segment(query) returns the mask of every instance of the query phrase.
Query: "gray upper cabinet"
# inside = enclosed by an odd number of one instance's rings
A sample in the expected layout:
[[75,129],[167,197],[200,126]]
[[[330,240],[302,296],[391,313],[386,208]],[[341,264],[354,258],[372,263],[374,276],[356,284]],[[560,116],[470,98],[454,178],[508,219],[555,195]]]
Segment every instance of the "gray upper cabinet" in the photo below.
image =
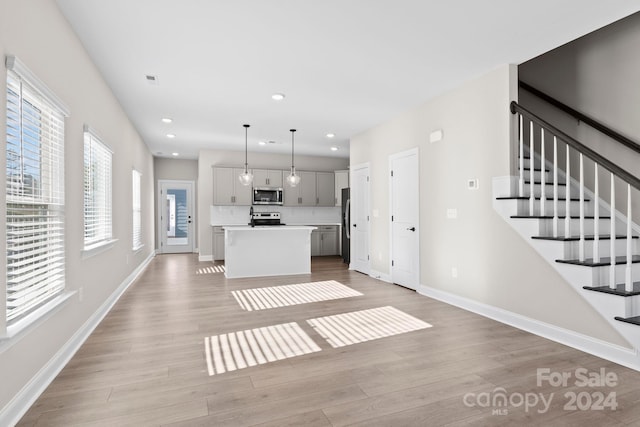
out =
[[349,187],[349,170],[340,170],[335,172],[335,206],[342,206],[342,189]]
[[213,186],[214,190],[213,205],[243,205],[247,206],[251,205],[251,186],[243,186],[239,181],[238,176],[244,172],[244,168],[213,167]]
[[334,172],[316,172],[316,206],[335,206],[335,176]]
[[283,187],[283,170],[257,169],[253,169],[252,174],[253,172],[254,177],[253,184],[254,187]]
[[284,206],[335,206],[335,180],[333,172],[321,172],[297,171],[301,178],[300,184],[293,188],[285,184],[284,193]]
[[287,184],[284,187],[284,206],[316,206],[316,173],[307,171],[295,171],[300,176],[301,180],[300,182],[296,187],[292,187]]

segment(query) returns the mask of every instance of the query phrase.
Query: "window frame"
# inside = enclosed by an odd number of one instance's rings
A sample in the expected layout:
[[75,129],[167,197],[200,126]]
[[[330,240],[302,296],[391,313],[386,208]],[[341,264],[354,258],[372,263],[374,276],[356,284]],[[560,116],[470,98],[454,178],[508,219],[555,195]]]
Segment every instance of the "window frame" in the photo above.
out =
[[[84,140],[83,173],[83,218],[84,222],[83,235],[83,246],[82,257],[85,258],[96,255],[112,247],[117,240],[113,236],[113,201],[112,197],[113,179],[113,151],[91,127],[85,124],[83,135]],[[88,210],[98,213],[89,226]],[[92,229],[98,236],[87,239]],[[96,180],[101,180],[96,186]]]
[[142,173],[134,168],[132,170],[132,248],[133,252],[141,250],[144,246],[142,238],[142,208],[141,191]]
[[[9,55],[5,57],[6,72],[5,79],[6,102],[5,121],[5,157],[15,156],[22,165],[18,173],[12,170],[13,165],[7,162],[5,168],[5,270],[3,313],[0,322],[0,350],[13,340],[5,341],[43,322],[74,294],[67,289],[65,251],[65,180],[64,176],[65,120],[70,113],[65,104],[17,58]],[[15,295],[22,291],[26,292],[25,297]],[[14,284],[9,286],[10,273]],[[25,172],[27,163],[31,173]],[[50,274],[58,278],[52,281]],[[16,177],[10,181],[7,176]],[[11,310],[10,301],[14,302]]]

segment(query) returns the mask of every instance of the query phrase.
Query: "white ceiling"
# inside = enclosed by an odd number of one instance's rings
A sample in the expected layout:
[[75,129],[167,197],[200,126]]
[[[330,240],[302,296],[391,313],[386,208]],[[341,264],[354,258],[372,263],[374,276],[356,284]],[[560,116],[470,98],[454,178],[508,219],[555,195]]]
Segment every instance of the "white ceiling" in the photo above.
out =
[[[200,149],[244,150],[244,123],[249,123],[249,150],[257,152],[290,153],[290,128],[296,128],[296,153],[348,157],[349,138],[505,63],[518,64],[639,10],[639,0],[439,0],[57,0],[58,4],[153,154],[167,156],[178,151],[181,158],[196,158]],[[287,95],[284,101],[274,102],[270,96],[278,91]],[[156,75],[160,84],[148,84],[145,75]],[[161,123],[162,116],[175,120],[170,124]],[[324,136],[329,132],[337,134],[333,141]],[[260,140],[277,142],[259,147]],[[333,145],[341,147],[336,153],[328,149]],[[176,139],[167,139],[166,133],[175,133]]]

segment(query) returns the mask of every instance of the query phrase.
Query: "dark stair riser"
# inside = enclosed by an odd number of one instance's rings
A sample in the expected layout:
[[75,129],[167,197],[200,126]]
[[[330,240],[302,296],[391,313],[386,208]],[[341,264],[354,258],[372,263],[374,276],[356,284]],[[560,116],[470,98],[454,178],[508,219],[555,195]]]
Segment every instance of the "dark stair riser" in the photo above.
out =
[[[601,257],[600,262],[594,263],[592,258],[586,258],[585,261],[579,261],[578,259],[566,260],[556,260],[556,262],[565,264],[582,266],[589,267],[603,267],[612,265],[609,257]],[[627,263],[626,256],[620,256],[615,258],[615,265],[623,265]],[[640,255],[633,255],[632,259],[632,263],[635,264],[640,263]]]

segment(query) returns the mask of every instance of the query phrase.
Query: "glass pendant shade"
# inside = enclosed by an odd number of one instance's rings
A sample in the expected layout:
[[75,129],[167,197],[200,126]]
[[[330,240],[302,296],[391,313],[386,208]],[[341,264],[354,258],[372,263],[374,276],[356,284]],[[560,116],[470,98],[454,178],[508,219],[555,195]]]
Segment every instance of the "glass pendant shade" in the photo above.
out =
[[247,186],[251,185],[251,184],[253,180],[253,174],[252,174],[245,169],[243,173],[239,175],[239,180],[242,185]]
[[300,176],[295,173],[295,167],[291,167],[291,172],[286,178],[287,183],[292,187],[293,187],[297,186],[300,182],[301,179]]
[[291,187],[295,187],[296,186],[300,183],[301,177],[295,173],[294,158],[294,134],[296,131],[296,129],[290,129],[292,136],[292,161],[291,170],[290,174],[286,177],[286,181]]
[[247,135],[248,129],[251,125],[245,124],[243,126],[245,129],[245,165],[244,172],[239,175],[239,180],[242,185],[247,186],[251,185],[253,179],[253,175],[248,171],[247,154]]

